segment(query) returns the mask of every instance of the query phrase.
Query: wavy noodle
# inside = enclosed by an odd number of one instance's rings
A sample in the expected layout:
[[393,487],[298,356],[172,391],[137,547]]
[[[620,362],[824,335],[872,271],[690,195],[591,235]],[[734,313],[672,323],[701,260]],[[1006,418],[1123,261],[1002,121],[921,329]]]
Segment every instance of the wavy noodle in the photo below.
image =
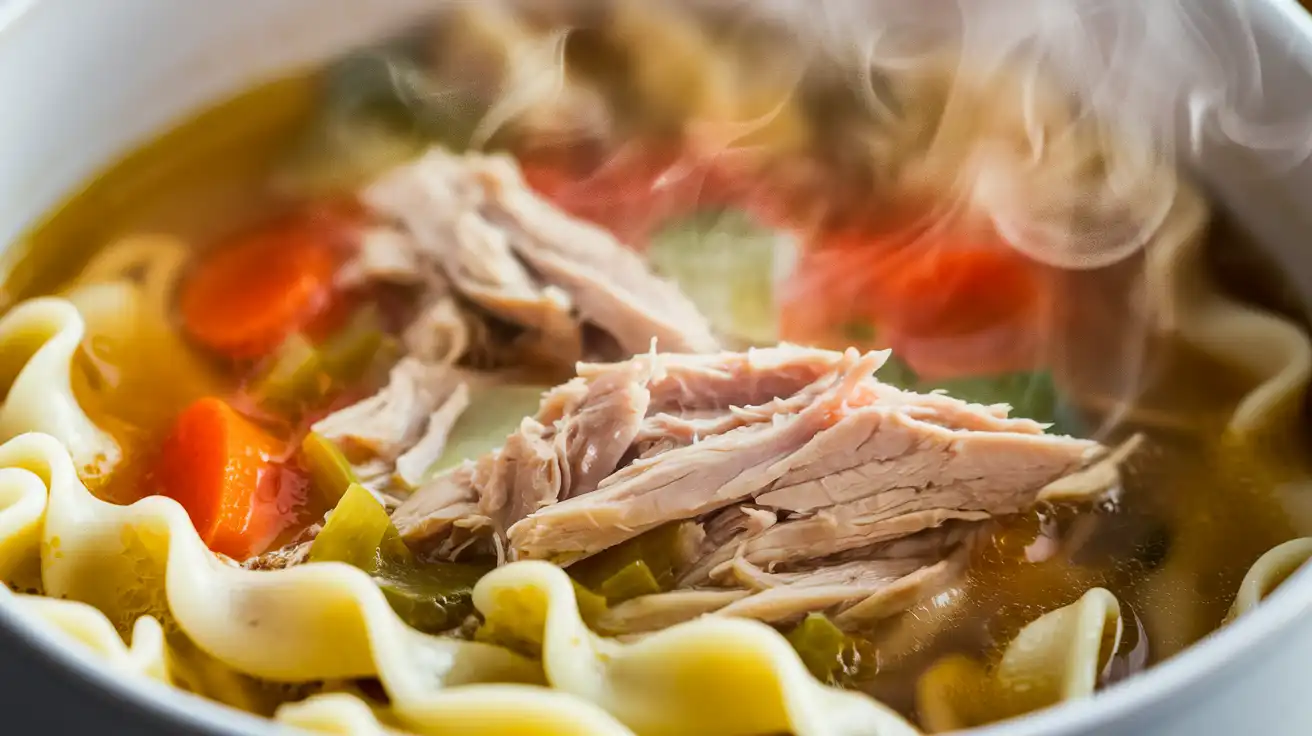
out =
[[0,383],[5,389],[0,408],[0,439],[9,439],[25,432],[38,431],[51,435],[64,446],[79,469],[91,475],[101,474],[114,466],[121,454],[118,444],[89,419],[74,397],[71,376],[73,359],[85,334],[85,324],[75,307],[64,299],[40,298],[21,303],[0,319]]
[[917,705],[924,724],[932,733],[982,725],[1092,694],[1105,667],[1119,646],[1123,625],[1119,603],[1113,594],[1102,588],[1093,588],[1073,604],[1045,614],[1023,628],[1005,649],[999,661],[991,670],[964,656],[952,656],[934,665],[918,682]]
[[1177,193],[1175,208],[1147,253],[1145,268],[1145,292],[1154,302],[1154,316],[1158,328],[1187,342],[1254,378],[1256,385],[1233,412],[1228,429],[1237,436],[1269,436],[1291,431],[1298,417],[1312,372],[1312,343],[1296,324],[1276,315],[1235,301],[1221,292],[1208,272],[1203,258],[1204,236],[1208,215],[1205,199],[1194,187],[1182,186]]
[[871,734],[881,736],[917,733],[908,723],[866,696],[821,685],[808,672],[785,639],[769,627],[754,621],[713,616],[682,623],[627,644],[600,637],[589,631],[579,614],[570,578],[560,569],[547,563],[531,561],[507,565],[486,575],[474,589],[474,602],[493,628],[542,648],[544,671],[553,686],[601,706],[637,733],[651,736],[703,733],[734,735],[789,733],[802,736]]
[[1252,610],[1257,606],[1289,577],[1312,558],[1312,538],[1299,538],[1278,546],[1265,554],[1254,563],[1244,578],[1227,617],[1227,623]]
[[[747,621],[705,619],[669,629],[636,644],[625,645],[590,635],[579,617],[567,575],[544,562],[510,565],[484,578],[474,596],[492,627],[519,632],[542,644],[547,678],[557,690],[521,686],[461,687],[486,682],[540,683],[543,668],[500,647],[421,634],[401,624],[372,580],[360,570],[336,563],[318,563],[276,572],[247,571],[221,561],[199,541],[184,510],[171,499],[152,496],[127,507],[101,502],[79,480],[66,449],[52,436],[28,433],[0,446],[0,495],[15,502],[0,510],[0,526],[11,534],[0,543],[40,558],[47,593],[91,605],[78,608],[81,617],[102,616],[101,633],[160,625],[140,622],[141,614],[161,617],[166,629],[177,628],[209,655],[240,672],[276,683],[378,677],[391,699],[390,711],[405,728],[423,733],[448,733],[487,728],[486,732],[624,734],[585,701],[590,701],[640,734],[794,732],[798,734],[912,734],[916,731],[867,697],[822,686],[809,675],[783,637],[767,627]],[[29,611],[60,624],[63,604],[56,608],[29,607]],[[288,716],[310,718],[315,712],[307,705]],[[44,514],[32,513],[45,497]]]
[[16,609],[41,620],[59,635],[70,638],[78,646],[85,648],[113,671],[133,676],[142,676],[165,683],[171,682],[164,633],[158,621],[150,617],[139,618],[131,630],[130,647],[100,611],[84,603],[37,596],[13,596],[10,601]]
[[[425,714],[429,722],[442,725],[431,732],[452,735],[476,733],[482,736],[633,736],[632,732],[596,706],[584,701],[572,700],[550,690],[512,685],[476,685],[435,693]],[[358,698],[342,694],[328,694],[285,705],[278,710],[276,718],[281,722],[308,730],[336,734],[376,734],[397,733],[394,729],[381,722],[379,716]]]

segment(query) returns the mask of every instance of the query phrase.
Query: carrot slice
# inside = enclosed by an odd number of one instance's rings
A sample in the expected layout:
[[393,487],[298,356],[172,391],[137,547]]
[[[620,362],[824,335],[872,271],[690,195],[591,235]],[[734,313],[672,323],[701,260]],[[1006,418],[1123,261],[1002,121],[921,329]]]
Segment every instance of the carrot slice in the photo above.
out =
[[891,347],[919,373],[936,377],[977,374],[983,371],[1030,370],[1036,362],[1047,288],[1040,272],[1023,256],[988,238],[975,240],[948,235],[930,242],[835,234],[803,255],[796,271],[781,293],[781,331],[783,339],[810,342],[843,342],[869,331],[880,346]]
[[201,344],[233,358],[255,358],[267,354],[290,335],[329,309],[333,295],[333,280],[341,260],[338,240],[345,236],[330,219],[301,218],[242,236],[213,250],[202,259],[183,286],[180,307],[187,332]]
[[202,540],[213,550],[237,559],[244,559],[269,544],[287,522],[286,511],[280,509],[279,486],[284,480],[275,459],[282,451],[281,443],[219,399],[210,397],[195,401],[180,414],[163,445],[161,456],[153,477],[155,486],[165,495],[179,502],[187,511]]

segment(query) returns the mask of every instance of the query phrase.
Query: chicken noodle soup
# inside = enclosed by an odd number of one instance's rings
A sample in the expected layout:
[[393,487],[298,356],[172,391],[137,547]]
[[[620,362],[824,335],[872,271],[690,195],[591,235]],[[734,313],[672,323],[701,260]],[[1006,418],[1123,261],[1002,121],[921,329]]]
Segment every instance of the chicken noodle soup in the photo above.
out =
[[[1252,286],[1229,278],[1262,264],[1169,160],[1145,155],[1031,79],[956,63],[963,51],[875,70],[889,104],[871,108],[836,60],[807,57],[788,29],[624,2],[599,12],[530,13],[491,3],[463,6],[427,24],[221,104],[117,164],[33,231],[10,262],[0,344],[7,388],[0,413],[0,570],[18,606],[88,646],[108,664],[311,730],[629,734],[912,734],[977,726],[1081,698],[1163,660],[1256,605],[1309,556],[1308,470],[1297,451],[1312,353],[1303,325],[1231,296]],[[966,168],[1031,203],[1028,209],[962,183]],[[1207,253],[1219,244],[1246,266],[1209,273]],[[1064,131],[1058,142],[1034,146],[1031,125]]]

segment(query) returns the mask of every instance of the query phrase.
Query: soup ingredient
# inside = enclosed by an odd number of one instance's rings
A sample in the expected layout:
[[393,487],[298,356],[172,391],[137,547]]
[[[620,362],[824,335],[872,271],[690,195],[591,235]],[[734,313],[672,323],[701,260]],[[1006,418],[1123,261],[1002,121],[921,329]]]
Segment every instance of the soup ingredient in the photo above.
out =
[[377,307],[371,304],[353,311],[345,324],[317,347],[320,364],[325,373],[338,385],[350,385],[365,376],[373,366],[390,358],[397,359],[395,341],[387,332],[381,315]]
[[604,595],[613,604],[633,598],[662,592],[673,587],[679,573],[690,561],[704,535],[699,525],[688,522],[670,524],[654,529],[593,557],[572,565],[569,569],[571,576]]
[[640,250],[648,245],[654,231],[663,220],[689,214],[699,203],[712,204],[706,192],[708,172],[680,150],[655,140],[637,140],[605,153],[603,161],[597,162],[594,156],[568,151],[549,156],[531,154],[522,160],[525,181],[548,201],[571,215],[604,228],[627,246]]
[[841,674],[847,674],[852,668],[851,657],[856,654],[852,640],[828,618],[822,614],[812,613],[786,635],[789,642],[798,653],[803,662],[815,677],[823,682],[834,684]]
[[[659,349],[671,351],[709,351],[717,344],[704,317],[675,286],[653,275],[640,259],[603,231],[564,214],[529,190],[513,161],[505,156],[455,155],[434,149],[413,162],[390,171],[362,192],[362,199],[377,215],[400,222],[408,239],[396,240],[396,246],[409,248],[411,259],[423,270],[420,281],[433,284],[434,297],[451,288],[513,326],[552,339],[538,345],[585,345],[584,324],[600,328],[617,346],[618,353],[633,354],[650,350],[654,339]],[[577,357],[565,348],[563,358]]]
[[461,372],[448,366],[425,364],[413,358],[404,358],[391,369],[388,385],[373,396],[338,411],[315,423],[311,430],[336,445],[352,462],[352,469],[367,487],[379,493],[385,493],[396,481],[407,486],[417,482],[421,474],[441,453],[450,428],[467,405],[467,392]]
[[[923,402],[916,396],[878,383],[870,376],[883,362],[884,354],[850,355],[834,374],[805,389],[804,400],[793,412],[779,412],[779,405],[746,408],[764,419],[640,460],[608,477],[596,492],[544,506],[509,531],[511,545],[522,558],[585,557],[668,521],[698,516],[746,499],[782,512],[807,513],[829,508],[845,533],[814,540],[801,548],[817,557],[877,541],[894,526],[903,534],[933,526],[948,518],[978,518],[1020,511],[1047,484],[1078,469],[1097,443],[1042,434],[1041,426],[1028,420],[1002,420],[984,408],[958,402],[950,412],[932,408],[950,402],[943,397]],[[828,516],[786,522],[766,534],[787,535],[803,524],[835,526]],[[804,536],[786,547],[796,551]]]
[[915,372],[932,379],[999,374],[1031,370],[1036,364],[1046,296],[1044,283],[1032,263],[1005,245],[988,238],[975,242],[948,235],[928,235],[916,229],[884,239],[863,233],[840,233],[829,236],[802,254],[795,273],[781,292],[781,337],[786,340],[827,343],[852,337],[833,334],[847,325],[869,325],[880,343],[894,349]]
[[217,398],[204,398],[190,405],[180,414],[164,444],[153,478],[161,493],[177,501],[186,509],[202,540],[213,550],[237,559],[244,559],[267,545],[287,521],[286,501],[279,498],[284,485],[290,486],[276,460],[285,452],[280,442]]
[[513,385],[500,385],[475,389],[472,393],[470,410],[463,413],[452,428],[442,454],[428,470],[430,474],[442,473],[467,459],[476,458],[501,446],[507,437],[519,427],[523,418],[536,412],[546,387]]
[[644,560],[634,560],[606,579],[598,589],[608,602],[615,603],[646,595],[661,593],[661,588],[650,568]]
[[748,344],[772,344],[778,340],[778,319],[775,295],[775,282],[778,266],[785,264],[794,247],[783,234],[759,226],[746,215],[738,212],[710,212],[670,225],[655,234],[647,253],[656,271],[673,280],[707,317],[718,333],[734,337]]
[[340,329],[316,347],[306,335],[299,332],[288,337],[272,356],[272,363],[255,382],[249,391],[256,400],[283,412],[294,413],[308,406],[315,406],[333,391],[357,383],[375,366],[395,360],[394,341],[384,330],[376,308],[371,305],[355,311]]
[[398,508],[392,519],[407,542],[427,550],[510,549],[515,558],[544,558],[568,566],[575,579],[617,604],[686,586],[726,585],[760,592],[726,604],[725,613],[785,622],[818,610],[838,610],[848,622],[889,615],[950,582],[960,569],[957,552],[975,522],[1031,508],[1047,485],[1080,470],[1100,447],[1094,442],[1047,435],[1036,421],[1008,417],[1006,407],[971,404],[940,394],[916,394],[880,382],[872,375],[887,355],[782,347],[713,355],[647,354],[621,363],[581,365],[578,378],[546,393],[535,417],[525,418],[498,449],[445,471],[421,487]]
[[923,379],[904,363],[896,358],[891,358],[880,373],[881,379],[903,388],[924,392],[940,390],[960,399],[986,405],[1005,404],[1011,407],[1011,414],[1045,423],[1059,423],[1058,433],[1063,433],[1070,419],[1065,412],[1059,411],[1058,392],[1049,371],[1018,372],[1000,375],[970,376],[932,381]]
[[259,401],[272,403],[286,407],[295,407],[303,402],[317,400],[325,389],[323,382],[324,377],[319,353],[304,335],[297,332],[286,339],[273,355],[273,363],[252,388],[252,394]]
[[401,540],[383,507],[363,485],[351,484],[310,546],[308,560],[343,562],[370,573],[397,614],[408,624],[420,630],[435,633],[447,630],[459,624],[472,610],[470,596],[473,586],[486,570],[480,567],[447,563],[435,563],[416,560]]
[[415,629],[429,633],[440,633],[457,627],[474,611],[471,598],[473,587],[488,569],[484,567],[440,562],[424,562],[407,564],[385,563],[374,573],[374,579],[393,609],[403,621]]
[[316,432],[309,432],[301,444],[302,459],[310,474],[312,488],[328,506],[335,507],[350,486],[359,482],[347,459],[336,445]]
[[402,561],[410,561],[413,557],[401,541],[385,510],[366,488],[358,484],[352,484],[332,511],[310,547],[309,558],[311,562],[343,562],[371,573],[376,572],[386,559],[396,558]]
[[236,359],[257,358],[270,353],[288,337],[329,309],[333,296],[333,281],[339,265],[338,243],[343,234],[328,221],[305,217],[249,233],[206,253],[183,284],[179,305],[188,334],[206,347]]
[[747,562],[736,563],[734,568],[739,584],[758,588],[760,592],[729,605],[720,611],[723,615],[745,617],[777,624],[792,622],[813,611],[833,611],[836,622],[848,629],[857,628],[902,611],[948,587],[958,578],[963,551],[952,534],[931,530],[906,541],[916,543],[922,538],[933,540],[951,539],[951,544],[914,554],[896,542],[869,550],[870,559],[803,565],[789,573],[766,573]]
[[610,608],[596,619],[594,629],[609,635],[634,634],[660,630],[722,609],[729,604],[751,595],[750,591],[738,589],[702,589],[698,590],[678,590],[633,598]]

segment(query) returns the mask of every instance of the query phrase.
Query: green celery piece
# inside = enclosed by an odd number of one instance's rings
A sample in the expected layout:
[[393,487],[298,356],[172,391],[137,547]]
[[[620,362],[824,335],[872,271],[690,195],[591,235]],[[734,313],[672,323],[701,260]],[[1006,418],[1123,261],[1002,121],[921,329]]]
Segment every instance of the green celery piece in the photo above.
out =
[[587,625],[592,626],[608,609],[607,599],[583,586],[576,581],[572,581],[573,586],[576,597],[576,604],[582,618]]
[[354,483],[349,486],[311,546],[309,556],[311,562],[344,562],[369,573],[395,611],[406,623],[419,630],[434,633],[453,628],[474,610],[470,599],[472,588],[487,570],[481,567],[453,563],[419,562],[406,546],[380,503],[361,485]]
[[300,402],[320,398],[324,388],[322,383],[323,363],[320,353],[304,336],[298,333],[287,338],[275,353],[272,365],[256,382],[252,394],[259,400],[295,405]]
[[474,611],[471,597],[474,586],[489,568],[455,563],[419,563],[413,560],[406,563],[384,562],[372,577],[398,616],[412,628],[429,633],[440,633],[460,625],[464,619]]
[[810,672],[820,681],[832,685],[840,673],[845,672],[844,656],[851,642],[848,636],[823,614],[812,613],[785,636]]
[[778,340],[778,318],[774,284],[776,258],[784,235],[755,224],[745,213],[729,211],[702,213],[664,228],[652,238],[647,254],[655,270],[674,281],[719,332],[757,344],[771,344]]
[[314,432],[310,432],[302,442],[301,450],[305,463],[310,474],[312,488],[331,506],[336,506],[351,485],[359,481],[349,462],[339,448],[331,441]]
[[376,307],[369,305],[355,312],[345,326],[319,346],[323,369],[335,380],[341,383],[349,383],[359,379],[387,347],[391,336],[385,332],[381,317]]
[[350,485],[328,518],[324,526],[312,543],[309,554],[309,561],[331,561],[348,563],[371,574],[377,570],[380,563],[380,549],[389,533],[396,534],[386,511],[367,489],[357,483]]
[[442,454],[429,469],[430,476],[457,465],[462,461],[480,456],[503,445],[506,438],[516,430],[524,418],[537,412],[545,387],[531,386],[503,385],[477,389],[471,392],[470,405],[453,426]]
[[638,597],[662,592],[662,588],[645,560],[639,559],[630,562],[602,583],[598,591],[610,605]]
[[[675,569],[679,556],[680,527],[685,522],[673,522],[658,527],[570,566],[568,571],[574,579],[590,589],[605,593],[602,587],[612,580],[617,581],[612,585],[619,585],[625,581],[635,581],[643,572],[635,572],[630,568],[634,563],[641,562],[647,576],[655,583],[655,593],[668,589],[674,585]],[[644,581],[637,585],[648,587]]]
[[1019,372],[999,376],[959,378],[935,382],[931,385],[923,386],[921,390],[936,388],[946,390],[951,396],[975,403],[988,404],[1006,403],[1012,407],[1012,415],[1029,418],[1042,422],[1053,422],[1056,415],[1057,391],[1050,374],[1046,372]]

